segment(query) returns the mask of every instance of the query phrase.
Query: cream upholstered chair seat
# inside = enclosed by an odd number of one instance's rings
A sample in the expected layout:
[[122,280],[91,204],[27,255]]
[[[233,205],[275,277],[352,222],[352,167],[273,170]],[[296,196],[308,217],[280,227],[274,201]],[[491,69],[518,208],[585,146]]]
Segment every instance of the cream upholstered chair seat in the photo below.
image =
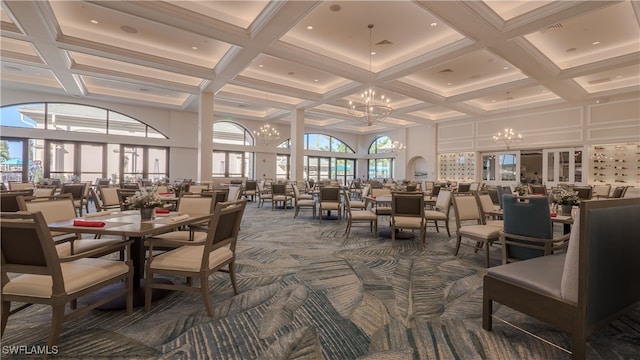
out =
[[457,238],[456,247],[454,255],[458,254],[462,241],[462,237],[470,239],[474,241],[475,253],[484,247],[485,255],[486,267],[490,267],[490,245],[499,240],[499,234],[501,227],[486,225],[485,218],[480,206],[477,194],[457,194],[452,196],[452,201],[456,216]]
[[[64,287],[67,294],[71,295],[86,289],[96,284],[127,273],[130,267],[124,261],[116,261],[101,259],[91,259],[83,258],[77,260],[61,263],[60,266],[64,283]],[[5,285],[2,291],[4,295],[26,296],[30,297],[49,298],[52,296],[52,287],[53,281],[51,276],[45,275],[39,275],[28,274],[15,277],[9,283]]]
[[347,219],[346,237],[348,238],[350,233],[351,228],[353,223],[358,222],[368,222],[370,226],[370,231],[374,232],[376,239],[378,235],[377,216],[374,212],[370,210],[358,211],[352,211],[351,206],[351,202],[349,194],[346,190],[343,193],[344,198],[346,203]]
[[420,238],[423,244],[426,240],[426,230],[424,212],[424,196],[420,193],[416,194],[404,193],[394,193],[392,196],[391,209],[392,207],[391,222],[391,234],[393,245],[395,247],[396,231],[402,229],[412,229],[420,231]]
[[338,215],[338,222],[341,218],[342,204],[340,198],[340,188],[332,186],[327,186],[320,188],[319,199],[319,221],[321,224],[323,211],[337,211]]
[[[168,252],[155,256],[153,263],[149,266],[153,269],[159,269],[183,271],[191,271],[196,272],[200,270],[205,245],[199,246],[184,246]],[[227,247],[222,247],[209,253],[208,259],[209,265],[209,269],[212,269],[227,261],[231,260],[234,256],[233,252]]]
[[[0,227],[2,242],[2,288],[0,297],[2,305],[1,331],[3,335],[10,316],[32,304],[51,305],[51,325],[47,344],[50,348],[57,343],[64,322],[75,318],[83,313],[125,295],[127,314],[131,314],[133,307],[133,272],[132,261],[128,258],[124,261],[84,257],[101,255],[99,249],[66,258],[58,256],[42,211],[23,213],[2,213],[2,221]],[[125,286],[116,289],[113,293],[102,293],[100,300],[77,309],[77,299],[84,295],[90,294],[109,286],[124,282]],[[129,247],[132,241],[123,241],[119,245],[123,252],[130,255]],[[20,305],[11,309],[12,302]]]
[[[152,288],[188,291],[196,291],[201,293],[208,316],[213,316],[213,310],[209,298],[209,276],[216,271],[229,272],[234,293],[238,293],[235,274],[235,254],[236,244],[247,199],[232,202],[218,203],[209,220],[207,236],[203,242],[187,241],[179,241],[153,238],[145,242],[148,248],[148,256],[145,271],[145,311],[151,310]],[[187,278],[187,284],[167,284],[154,281],[156,275],[162,275],[183,276]],[[177,246],[177,248],[155,256],[153,248],[157,246]],[[198,278],[200,282],[200,287],[192,287],[191,278]]]
[[308,199],[303,199],[299,198],[300,194],[299,190],[296,184],[292,184],[295,207],[295,211],[294,218],[296,218],[298,214],[300,209],[303,208],[312,209],[313,213],[313,217],[315,220],[316,212],[316,206],[317,204],[314,198]]

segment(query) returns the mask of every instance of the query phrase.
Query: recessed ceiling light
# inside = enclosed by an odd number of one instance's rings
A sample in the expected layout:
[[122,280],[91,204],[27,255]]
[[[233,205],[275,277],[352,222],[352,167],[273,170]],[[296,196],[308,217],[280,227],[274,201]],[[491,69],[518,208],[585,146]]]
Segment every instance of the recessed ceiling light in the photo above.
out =
[[496,100],[493,100],[490,102],[495,103],[496,103]]
[[453,84],[450,82],[446,84],[449,86],[450,86]]
[[597,45],[601,43],[598,41],[596,41],[591,44],[593,45]]
[[620,75],[617,75],[616,78],[618,79],[620,79],[624,76]]
[[507,66],[503,67],[503,70],[508,70],[509,68],[510,67]]
[[94,19],[93,19],[89,21],[93,24],[98,24],[98,21]]
[[190,47],[194,50],[198,50],[198,48],[199,47],[195,46]]
[[313,26],[309,25],[308,27],[307,25],[307,30],[313,30]]
[[436,27],[438,24],[435,22],[433,22],[429,25],[432,27]]
[[261,68],[262,68],[265,66],[262,64],[257,65]]
[[376,55],[376,53],[377,52],[373,51],[372,50],[371,55]]
[[318,82],[319,80],[318,79],[314,79],[314,82]]

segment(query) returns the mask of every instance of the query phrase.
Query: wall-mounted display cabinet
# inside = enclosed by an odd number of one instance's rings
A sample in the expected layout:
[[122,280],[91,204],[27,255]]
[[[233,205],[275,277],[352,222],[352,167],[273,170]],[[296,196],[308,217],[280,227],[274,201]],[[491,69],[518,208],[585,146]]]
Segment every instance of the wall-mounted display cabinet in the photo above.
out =
[[467,152],[465,153],[443,153],[439,155],[439,172],[438,181],[454,181],[471,182],[475,181],[476,154],[472,152]]
[[626,144],[611,144],[590,146],[588,151],[589,155],[588,167],[590,184],[594,185],[603,184],[610,184],[613,186],[640,186],[640,143],[628,143]]

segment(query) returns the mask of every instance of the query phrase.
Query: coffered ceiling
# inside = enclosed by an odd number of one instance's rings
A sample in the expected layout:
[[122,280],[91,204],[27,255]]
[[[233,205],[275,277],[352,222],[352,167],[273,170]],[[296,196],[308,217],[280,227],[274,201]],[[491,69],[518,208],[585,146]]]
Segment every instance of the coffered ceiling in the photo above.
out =
[[[567,103],[581,104],[619,98],[640,97],[640,4],[635,1],[255,1],[28,1],[2,1],[1,24],[2,89],[16,88],[148,106],[196,111],[200,92],[215,92],[215,117],[288,123],[294,109],[305,109],[305,126],[360,133],[484,116],[506,111]],[[392,100],[393,112],[388,120],[371,127],[350,121],[346,113],[349,100],[357,100],[369,84]]]

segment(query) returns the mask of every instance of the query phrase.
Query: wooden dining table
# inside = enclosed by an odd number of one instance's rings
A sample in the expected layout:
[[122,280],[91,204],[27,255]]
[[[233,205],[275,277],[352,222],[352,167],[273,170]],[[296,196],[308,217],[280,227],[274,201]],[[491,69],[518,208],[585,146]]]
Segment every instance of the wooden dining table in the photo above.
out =
[[[129,210],[127,211],[105,211],[105,216],[94,216],[82,218],[78,218],[60,222],[49,223],[48,228],[52,231],[70,233],[79,233],[109,236],[119,236],[125,239],[133,240],[131,247],[131,256],[135,279],[139,280],[133,282],[134,294],[134,306],[144,306],[144,279],[145,251],[144,242],[147,237],[172,231],[178,227],[204,221],[211,215],[191,216],[176,220],[181,214],[174,212],[167,214],[156,214],[154,219],[142,221],[139,210]],[[73,226],[74,220],[97,221],[104,222],[106,226],[96,227]],[[106,309],[119,308],[124,308],[124,298],[122,303],[118,302],[111,304],[107,304]],[[166,292],[154,292],[153,299],[155,300],[165,295]],[[109,287],[104,291],[110,291]]]

